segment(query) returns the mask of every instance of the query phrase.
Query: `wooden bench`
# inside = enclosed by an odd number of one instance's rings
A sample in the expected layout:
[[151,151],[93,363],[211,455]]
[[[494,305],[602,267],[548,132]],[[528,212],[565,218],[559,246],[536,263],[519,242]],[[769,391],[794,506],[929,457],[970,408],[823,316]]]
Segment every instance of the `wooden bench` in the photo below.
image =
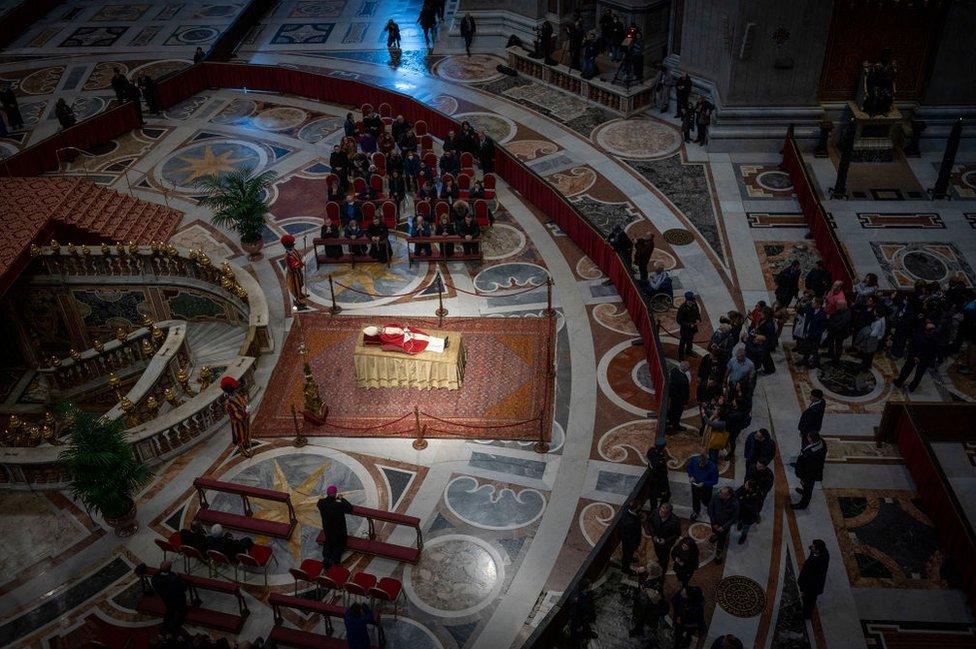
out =
[[[297,523],[297,518],[288,493],[216,480],[204,476],[194,479],[194,487],[199,491],[200,507],[195,519],[211,524],[218,523],[226,527],[256,534],[289,539]],[[289,514],[289,522],[278,522],[254,518],[249,498],[260,499],[286,503]],[[244,515],[210,509],[206,496],[207,490],[240,495],[243,501]]]
[[[334,631],[331,618],[343,619],[346,610],[344,606],[278,593],[271,593],[267,602],[273,607],[274,627],[268,635],[268,640],[274,640],[278,645],[314,649],[335,649],[347,647],[346,640],[331,637]],[[290,608],[306,613],[318,614],[322,616],[326,629],[326,635],[282,626],[284,621],[280,608]],[[386,645],[384,629],[379,622],[379,614],[373,611],[374,624],[377,629],[379,648]]]
[[[189,590],[191,602],[187,609],[186,623],[193,625],[197,625],[231,633],[239,632],[250,612],[242,595],[239,585],[235,583],[187,574],[179,574]],[[154,592],[151,585],[151,577],[157,573],[159,569],[147,567],[145,572],[139,576],[143,594],[137,605],[137,610],[150,615],[161,617],[165,616],[165,604]],[[200,589],[235,596],[238,607],[238,615],[201,606]]]
[[[351,263],[354,267],[356,263],[385,263],[389,268],[392,258],[392,247],[391,245],[385,262],[373,257],[368,254],[368,249],[372,242],[367,238],[354,239],[342,237],[327,239],[317,238],[313,239],[313,247],[317,270],[323,264]],[[331,246],[362,246],[365,250],[364,254],[353,254],[351,250],[342,249],[342,254],[334,257],[328,256],[325,252],[326,245]],[[322,252],[319,251],[319,246],[322,246]]]
[[[418,562],[423,543],[419,518],[387,511],[359,506],[353,506],[352,514],[366,518],[368,523],[368,538],[349,536],[347,540],[347,550],[378,556],[401,562],[414,563]],[[416,547],[407,546],[377,541],[376,536],[375,521],[411,527],[416,530]],[[323,530],[317,537],[318,544],[325,544],[326,537]]]
[[[408,265],[412,265],[413,261],[441,262],[456,261],[483,260],[482,237],[467,240],[457,235],[441,235],[443,236],[419,237],[407,237],[409,258]],[[418,243],[438,244],[429,255],[416,254],[416,247]],[[478,244],[477,253],[465,254],[462,247],[463,243],[472,244]],[[455,244],[454,253],[449,256],[444,253],[445,244]],[[414,248],[410,250],[410,244],[414,244]]]

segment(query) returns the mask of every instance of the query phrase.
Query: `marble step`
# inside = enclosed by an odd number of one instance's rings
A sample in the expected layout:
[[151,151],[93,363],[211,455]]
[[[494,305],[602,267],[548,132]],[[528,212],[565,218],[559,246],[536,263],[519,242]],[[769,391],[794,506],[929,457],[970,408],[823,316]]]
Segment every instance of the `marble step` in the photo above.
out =
[[188,329],[187,338],[194,366],[209,365],[234,359],[237,355],[246,335],[245,327],[224,323],[188,323]]

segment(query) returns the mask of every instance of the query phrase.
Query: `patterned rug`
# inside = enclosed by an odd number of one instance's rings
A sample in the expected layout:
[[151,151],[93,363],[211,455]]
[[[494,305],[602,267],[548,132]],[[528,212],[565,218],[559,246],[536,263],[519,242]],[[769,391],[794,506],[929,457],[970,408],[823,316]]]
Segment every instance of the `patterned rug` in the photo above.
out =
[[[395,317],[336,317],[323,312],[301,316],[312,371],[329,411],[325,425],[317,426],[305,421],[303,425],[305,436],[376,437],[415,437],[414,407],[420,408],[420,426],[427,425],[426,437],[523,440],[538,439],[542,412],[542,428],[548,440],[551,429],[551,408],[552,379],[546,368],[549,341],[555,342],[552,320],[545,318],[445,318],[441,327],[435,319],[409,318],[406,323],[421,328],[457,331],[463,338],[467,359],[463,385],[458,391],[393,388],[366,389],[357,387],[352,353],[363,326],[401,320]],[[299,327],[292,326],[251,430],[254,437],[289,437],[295,434],[290,406],[300,409],[303,402],[303,381]]]

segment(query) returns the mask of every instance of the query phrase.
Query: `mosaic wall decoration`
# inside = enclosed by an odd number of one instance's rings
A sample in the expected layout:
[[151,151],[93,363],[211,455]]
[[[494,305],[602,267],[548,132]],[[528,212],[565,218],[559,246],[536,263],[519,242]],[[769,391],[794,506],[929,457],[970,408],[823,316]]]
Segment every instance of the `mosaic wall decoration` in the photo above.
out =
[[214,298],[184,289],[164,289],[163,295],[173,318],[191,321],[228,321],[228,310],[224,304]]
[[885,275],[894,288],[911,288],[917,280],[944,282],[954,276],[960,276],[968,287],[976,286],[976,275],[963,254],[955,244],[948,242],[893,242],[871,241],[871,247]]
[[71,294],[84,324],[90,328],[103,329],[107,328],[114,329],[119,326],[140,326],[146,302],[146,293],[141,290],[113,290],[91,289],[89,290],[73,290]]
[[128,30],[128,26],[108,26],[106,27],[82,27],[76,30],[64,41],[60,45],[60,47],[111,47]]
[[824,492],[849,580],[853,587],[918,588],[931,589],[948,587],[942,576],[944,559],[933,523],[921,509],[921,500],[912,492],[889,490],[825,489]]

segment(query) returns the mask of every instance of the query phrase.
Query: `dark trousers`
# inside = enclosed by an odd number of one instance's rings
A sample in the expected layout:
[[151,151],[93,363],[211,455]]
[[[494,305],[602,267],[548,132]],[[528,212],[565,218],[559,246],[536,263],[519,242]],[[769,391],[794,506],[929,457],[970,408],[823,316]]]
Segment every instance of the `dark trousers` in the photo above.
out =
[[[711,500],[713,488],[712,486],[692,486],[692,508],[695,515],[700,514],[702,504],[707,506]],[[689,461],[695,461],[694,459]]]
[[775,365],[771,356],[771,351],[767,349],[764,353],[762,357],[762,369],[766,374],[770,374],[776,371]]
[[663,574],[667,573],[670,560],[670,554],[673,547],[674,543],[668,543],[662,544],[654,543],[654,549]]
[[472,43],[473,35],[465,35],[464,38],[466,52],[469,57],[471,53],[470,48]]
[[621,550],[622,554],[621,559],[621,567],[624,572],[629,574],[635,553],[639,546],[639,544],[634,544],[631,542],[624,542],[621,546]]
[[697,143],[701,145],[706,145],[708,141],[708,130],[709,126],[708,124],[698,123],[697,126]]
[[818,595],[808,591],[801,591],[803,617],[807,619],[811,618],[816,602]]
[[185,599],[181,599],[181,601],[164,601],[164,615],[162,623],[162,629],[176,635],[182,627],[187,614],[187,607]]
[[327,541],[323,546],[323,557],[325,566],[328,567],[334,565],[341,565],[342,560],[342,556],[346,548],[346,540],[343,538],[341,542],[337,541],[333,542]]
[[669,406],[667,428],[673,432],[677,432],[681,430],[681,420],[684,408],[687,403],[675,400]]
[[717,559],[721,559],[725,551],[730,533],[730,528],[727,528],[723,531],[713,531],[713,535],[715,536],[716,549],[715,550]]
[[843,352],[843,343],[847,336],[845,332],[829,332],[827,340],[828,354],[833,361],[839,360]]
[[691,134],[692,126],[688,125],[687,127],[683,127],[683,138],[684,142],[691,142]]
[[813,489],[815,484],[815,480],[801,480],[801,498],[795,507],[799,509],[805,509],[809,504],[812,497]]
[[689,95],[677,94],[677,98],[676,105],[677,109],[676,116],[677,118],[681,118],[686,110],[688,110],[688,103]]
[[681,327],[678,350],[678,357],[679,361],[692,354],[693,342],[695,331],[693,328],[687,327]]
[[915,372],[914,377],[908,386],[911,391],[915,390],[920,383],[931,363],[928,359],[921,359],[916,363],[915,357],[909,356],[906,360],[897,378],[894,382],[900,388],[906,381],[914,368]]

